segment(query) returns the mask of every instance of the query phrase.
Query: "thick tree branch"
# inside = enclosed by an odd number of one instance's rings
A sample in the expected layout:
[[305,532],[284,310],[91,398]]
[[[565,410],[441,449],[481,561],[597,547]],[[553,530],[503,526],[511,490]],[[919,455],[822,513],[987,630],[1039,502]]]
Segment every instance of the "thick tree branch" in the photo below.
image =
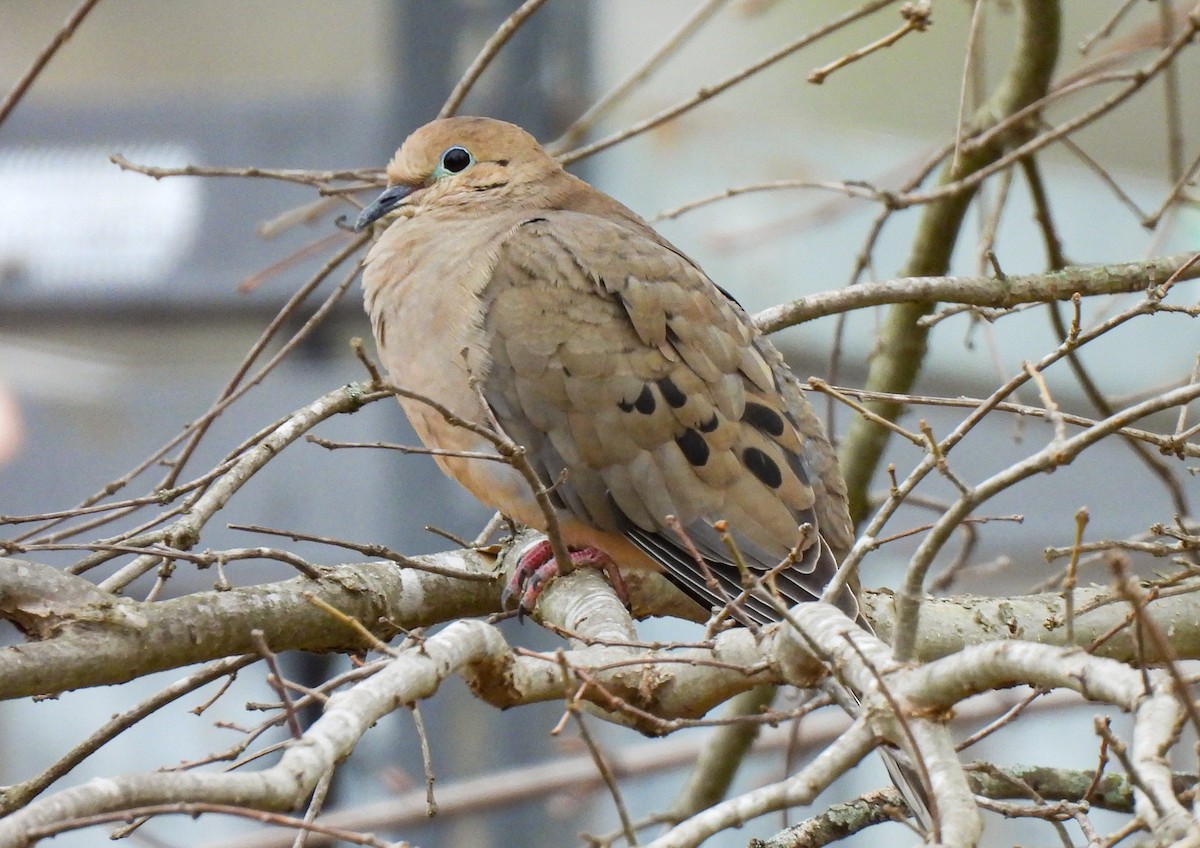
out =
[[[819,293],[760,311],[754,317],[755,325],[766,334],[806,321],[869,307],[890,304],[914,304],[926,306],[936,302],[954,303],[993,308],[1010,308],[1023,304],[1070,300],[1077,293],[1084,297],[1139,292],[1163,283],[1194,259],[1194,253],[1161,257],[1136,263],[1094,266],[1073,266],[1047,273],[993,277],[915,277],[867,283]],[[1200,263],[1193,263],[1175,279],[1182,281],[1200,278]]]
[[[24,625],[40,640],[0,649],[0,699],[45,695],[90,686],[116,684],[156,671],[252,652],[251,630],[260,629],[275,651],[365,650],[373,646],[313,605],[308,597],[317,597],[368,627],[378,639],[388,640],[401,631],[459,618],[499,612],[500,571],[490,557],[467,551],[454,551],[414,559],[414,569],[390,563],[358,563],[324,569],[320,581],[303,578],[225,591],[197,593],[166,601],[142,602],[103,594],[81,578],[71,578],[50,567],[13,559],[0,559],[0,616]],[[950,655],[966,646],[992,640],[1015,638],[1048,645],[1092,647],[1096,654],[1132,663],[1140,657],[1158,662],[1153,646],[1136,646],[1128,604],[1105,587],[1088,587],[1075,591],[1074,643],[1068,643],[1065,604],[1060,593],[994,598],[933,598],[924,600],[914,657],[924,660]],[[1171,635],[1177,658],[1200,659],[1200,628],[1190,583],[1164,590],[1145,605],[1145,616]],[[690,603],[658,576],[632,574],[626,577],[637,614],[688,612]],[[538,610],[559,620],[614,615],[610,600],[596,600],[592,592],[559,591],[552,583]],[[881,637],[890,642],[894,626],[894,598],[889,592],[864,592],[865,614]],[[717,703],[747,686],[743,675],[710,675],[709,684],[725,680],[705,702]],[[496,705],[511,706],[531,700],[528,695],[479,683]],[[718,657],[728,663],[756,664],[758,656],[750,644]],[[472,576],[496,575],[496,583],[448,577],[456,568]],[[605,631],[613,641],[622,641],[620,620]],[[419,571],[421,565],[436,565],[443,573]],[[727,652],[741,637],[727,636]]]

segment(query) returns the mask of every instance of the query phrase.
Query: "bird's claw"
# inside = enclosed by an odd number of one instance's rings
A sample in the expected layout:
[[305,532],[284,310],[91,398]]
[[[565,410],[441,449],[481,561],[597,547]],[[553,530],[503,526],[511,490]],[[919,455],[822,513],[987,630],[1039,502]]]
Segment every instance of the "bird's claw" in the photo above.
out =
[[[512,598],[519,598],[517,612],[519,621],[527,613],[531,614],[541,594],[550,581],[561,573],[549,540],[542,540],[528,547],[520,556],[516,567],[501,596],[502,607],[507,609]],[[593,566],[605,571],[619,598],[628,606],[628,594],[623,580],[612,559],[603,551],[591,546],[569,550],[572,566]]]

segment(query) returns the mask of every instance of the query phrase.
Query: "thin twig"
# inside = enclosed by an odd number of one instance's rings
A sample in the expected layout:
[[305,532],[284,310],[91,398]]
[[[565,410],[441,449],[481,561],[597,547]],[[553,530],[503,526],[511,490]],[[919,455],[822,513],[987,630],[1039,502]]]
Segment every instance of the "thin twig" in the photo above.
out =
[[626,838],[630,846],[638,845],[636,830],[623,799],[617,778],[602,751],[590,733],[580,706],[581,701],[580,696],[586,686],[577,690],[572,681],[573,670],[567,660],[564,652],[558,650],[557,655],[567,697],[566,701],[567,713],[574,718],[581,738],[584,742],[612,798]]
[[304,821],[307,826],[299,829],[293,842],[293,848],[305,848],[308,842],[308,837],[312,833],[311,826],[322,809],[333,779],[333,771],[328,771],[320,778],[305,810]]
[[374,181],[379,179],[380,173],[378,169],[331,170],[323,171],[296,169],[276,169],[248,166],[205,166],[187,165],[175,167],[151,166],[133,162],[118,153],[109,154],[108,159],[122,170],[134,172],[151,177],[156,180],[171,177],[235,178],[259,178],[312,186],[319,188],[332,181]]
[[637,86],[641,84],[670,58],[701,27],[729,0],[707,0],[638,67],[606,93],[599,98],[552,143],[545,147],[554,156],[578,142],[605,113],[622,100]]
[[692,97],[596,142],[563,154],[558,160],[564,165],[568,165],[643,133],[679,116],[705,101],[723,92],[819,39],[890,4],[895,0],[872,0],[857,8],[844,14],[825,25],[793,41],[710,87],[703,87]]
[[72,36],[79,25],[100,0],[84,0],[81,4],[73,11],[55,35],[36,57],[31,65],[13,87],[0,105],[0,125],[2,125],[56,53]]
[[438,118],[444,118],[454,115],[478,79],[496,56],[529,17],[534,14],[547,0],[525,0],[497,29],[487,41],[472,63],[465,72],[438,113]]
[[380,544],[359,543],[295,530],[280,529],[257,525],[229,523],[229,529],[287,537],[295,541],[304,541],[329,545],[355,551],[369,557],[389,560],[403,567],[468,581],[489,582],[494,580],[493,576],[420,562]]
[[965,49],[964,64],[959,93],[953,154],[951,158],[951,169],[958,170],[960,161],[962,143],[965,137],[967,93],[976,58],[976,52],[982,27],[985,4],[982,0],[974,0]]
[[263,631],[259,629],[251,629],[250,637],[260,655],[267,663],[269,670],[267,681],[276,692],[282,702],[288,725],[293,739],[299,739],[303,734],[296,711],[276,659],[276,656],[267,643]]
[[1063,582],[1063,590],[1067,644],[1074,644],[1075,604],[1074,590],[1076,589],[1079,556],[1085,530],[1089,521],[1089,512],[1086,507],[1082,507],[1075,513],[1075,534],[1071,556]]
[[1138,0],[1125,0],[1100,27],[1083,39],[1078,48],[1080,53],[1086,55],[1097,41],[1110,36],[1119,22],[1132,7],[1137,4]]
[[829,75],[884,48],[892,46],[910,32],[925,32],[932,23],[932,6],[930,0],[918,0],[918,2],[905,3],[900,12],[904,22],[898,29],[865,46],[858,48],[826,65],[811,71],[806,79],[809,83],[822,84]]
[[434,784],[436,780],[433,769],[431,751],[420,707],[414,703],[410,708],[420,745],[426,787],[427,809],[427,815],[432,818],[438,814],[438,806],[434,794]]

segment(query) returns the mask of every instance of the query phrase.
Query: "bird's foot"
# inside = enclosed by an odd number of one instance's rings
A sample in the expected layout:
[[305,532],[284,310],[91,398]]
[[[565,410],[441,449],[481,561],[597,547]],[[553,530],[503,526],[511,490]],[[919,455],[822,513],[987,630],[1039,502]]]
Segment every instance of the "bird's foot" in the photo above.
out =
[[[560,571],[549,540],[542,540],[530,546],[521,555],[513,575],[502,593],[502,606],[507,608],[510,598],[519,597],[518,616],[532,612],[540,595],[550,580],[560,575]],[[573,567],[586,566],[598,568],[605,572],[618,597],[625,605],[629,606],[628,591],[615,563],[608,554],[597,548],[589,546],[580,548],[568,548]]]

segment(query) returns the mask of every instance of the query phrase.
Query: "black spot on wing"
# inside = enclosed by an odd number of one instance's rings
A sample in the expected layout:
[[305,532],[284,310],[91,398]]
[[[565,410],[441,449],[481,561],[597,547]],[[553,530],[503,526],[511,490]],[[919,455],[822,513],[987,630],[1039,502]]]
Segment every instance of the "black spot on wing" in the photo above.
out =
[[686,429],[675,439],[676,443],[690,464],[696,467],[704,466],[708,461],[710,454],[710,450],[703,436],[694,429]]
[[699,425],[699,430],[704,433],[710,433],[714,431],[718,428],[720,422],[717,414],[715,411],[709,420]]
[[747,447],[742,454],[742,460],[746,467],[762,482],[770,488],[778,488],[782,483],[782,473],[777,463],[773,460],[763,451],[754,447]]
[[745,405],[742,420],[750,424],[763,433],[776,437],[782,436],[785,428],[784,418],[768,406],[755,402],[749,401]]
[[653,414],[656,408],[656,401],[650,386],[646,383],[637,397],[632,403],[622,400],[618,404],[619,408],[625,412],[630,412],[636,409],[639,413],[647,415]]
[[679,408],[685,405],[687,401],[687,397],[674,383],[669,377],[664,377],[656,382],[664,398],[672,408]]

